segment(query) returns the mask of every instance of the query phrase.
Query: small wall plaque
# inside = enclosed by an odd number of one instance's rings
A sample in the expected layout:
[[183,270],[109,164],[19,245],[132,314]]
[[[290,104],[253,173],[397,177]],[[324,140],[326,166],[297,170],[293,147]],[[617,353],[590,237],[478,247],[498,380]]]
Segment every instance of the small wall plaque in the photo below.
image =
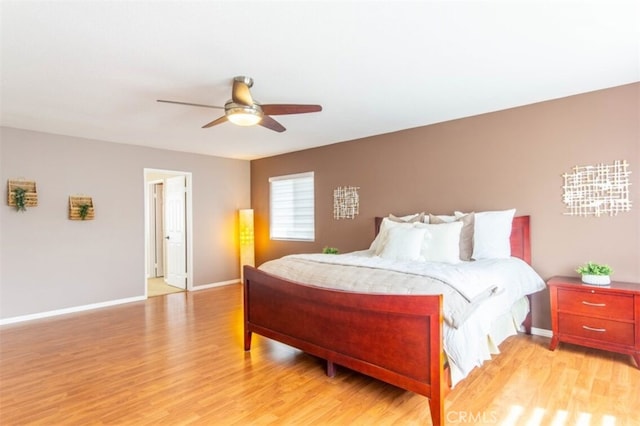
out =
[[93,202],[91,197],[85,196],[69,196],[69,220],[93,220],[95,216],[94,207]]
[[15,180],[8,180],[8,205],[11,206],[16,207],[16,201],[15,197],[16,189],[19,188],[23,189],[25,191],[24,198],[24,207],[34,207],[38,205],[38,198],[36,188],[36,181],[29,181],[21,179],[17,179]]

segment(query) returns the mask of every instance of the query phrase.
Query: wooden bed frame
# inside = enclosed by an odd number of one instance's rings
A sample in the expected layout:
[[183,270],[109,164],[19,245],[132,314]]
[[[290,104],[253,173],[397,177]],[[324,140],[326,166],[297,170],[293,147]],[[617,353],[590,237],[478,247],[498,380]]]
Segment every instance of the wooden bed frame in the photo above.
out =
[[[356,293],[317,287],[282,279],[249,266],[244,266],[244,319],[245,350],[250,351],[252,332],[294,347],[327,361],[327,374],[333,378],[336,365],[340,365],[404,389],[426,396],[429,400],[433,425],[444,425],[444,398],[450,386],[448,368],[445,364],[442,343],[442,295],[392,295]],[[514,217],[511,238],[512,255],[530,262],[529,216]],[[530,332],[530,313],[525,322],[526,330]],[[382,219],[376,218],[376,234]]]

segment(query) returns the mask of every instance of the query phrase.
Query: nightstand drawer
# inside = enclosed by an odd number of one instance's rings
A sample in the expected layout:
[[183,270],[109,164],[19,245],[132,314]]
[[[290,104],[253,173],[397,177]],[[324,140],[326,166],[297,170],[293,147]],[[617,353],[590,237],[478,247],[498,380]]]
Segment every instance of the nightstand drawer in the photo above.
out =
[[557,307],[558,311],[575,313],[587,316],[594,316],[633,321],[634,317],[634,300],[633,296],[629,296],[616,294],[604,294],[595,289],[587,290],[589,289],[572,290],[559,288],[557,292]]
[[605,319],[562,313],[558,313],[558,332],[561,334],[581,337],[630,346],[634,346],[634,324]]

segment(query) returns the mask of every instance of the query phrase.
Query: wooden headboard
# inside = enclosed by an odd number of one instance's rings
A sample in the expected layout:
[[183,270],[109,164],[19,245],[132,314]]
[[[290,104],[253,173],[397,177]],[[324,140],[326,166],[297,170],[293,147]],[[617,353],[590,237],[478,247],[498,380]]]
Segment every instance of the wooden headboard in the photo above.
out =
[[[511,255],[514,257],[518,257],[531,265],[530,229],[530,216],[518,216],[513,218],[512,226],[512,230],[510,238],[511,248]],[[375,217],[375,236],[379,232],[383,217]]]

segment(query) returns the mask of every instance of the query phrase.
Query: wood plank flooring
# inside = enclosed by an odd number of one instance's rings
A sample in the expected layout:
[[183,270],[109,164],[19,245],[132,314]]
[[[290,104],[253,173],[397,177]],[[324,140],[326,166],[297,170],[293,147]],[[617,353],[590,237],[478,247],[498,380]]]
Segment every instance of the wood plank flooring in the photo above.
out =
[[[251,352],[243,352],[241,290],[239,284],[195,292],[172,294],[124,305],[0,327],[0,425],[160,425],[237,425],[376,424],[431,425],[427,399],[340,367],[334,379],[325,376],[323,361],[256,335]],[[445,403],[447,424],[547,425],[640,425],[640,372],[626,356],[563,344],[554,352],[547,350],[548,338],[515,335],[502,344],[502,354],[475,371],[448,395]]]

